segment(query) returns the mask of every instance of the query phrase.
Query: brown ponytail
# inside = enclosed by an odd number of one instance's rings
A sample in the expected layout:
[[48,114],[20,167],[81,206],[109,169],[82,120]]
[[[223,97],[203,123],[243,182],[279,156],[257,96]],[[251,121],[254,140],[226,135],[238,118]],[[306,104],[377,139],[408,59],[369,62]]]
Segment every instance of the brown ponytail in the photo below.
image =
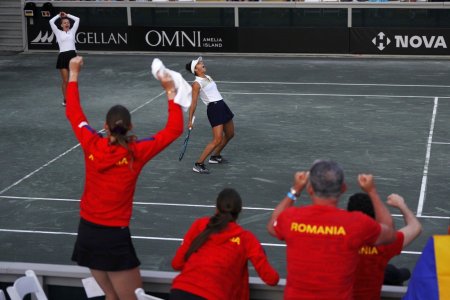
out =
[[136,136],[128,136],[127,134],[131,127],[131,115],[127,108],[121,105],[116,105],[111,107],[107,114],[106,119],[106,123],[109,129],[110,137],[111,137],[110,142],[113,145],[119,145],[127,149],[129,154],[131,157],[131,166],[134,159],[133,151],[129,148],[128,143],[134,140]]
[[226,188],[220,192],[216,201],[217,213],[211,217],[204,231],[203,231],[194,239],[184,257],[185,261],[187,261],[191,255],[199,249],[208,239],[211,234],[220,232],[227,227],[228,223],[237,220],[238,216],[242,209],[242,201],[240,196],[236,190],[230,188]]

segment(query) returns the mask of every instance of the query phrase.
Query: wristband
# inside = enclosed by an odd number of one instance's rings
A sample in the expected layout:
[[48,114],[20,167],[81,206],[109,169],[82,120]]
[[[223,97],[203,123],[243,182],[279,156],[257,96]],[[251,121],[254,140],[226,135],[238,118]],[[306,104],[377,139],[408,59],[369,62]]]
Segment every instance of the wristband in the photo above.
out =
[[297,199],[297,198],[293,193],[289,192],[287,193],[287,197],[294,201],[294,203]]
[[299,197],[300,196],[300,192],[298,192],[293,188],[295,187],[291,187],[290,189],[290,193],[294,195],[295,197]]

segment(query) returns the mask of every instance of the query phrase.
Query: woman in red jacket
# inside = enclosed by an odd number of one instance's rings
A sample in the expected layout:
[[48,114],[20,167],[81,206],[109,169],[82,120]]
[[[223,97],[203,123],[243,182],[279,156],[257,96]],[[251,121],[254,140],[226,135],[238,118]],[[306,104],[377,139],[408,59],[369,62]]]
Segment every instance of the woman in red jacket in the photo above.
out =
[[169,300],[194,300],[198,299],[219,300],[249,300],[248,268],[247,263],[251,261],[262,280],[269,285],[276,285],[279,280],[279,275],[269,263],[263,248],[255,236],[249,231],[245,230],[235,222],[242,208],[242,202],[239,194],[234,189],[226,188],[219,193],[216,203],[216,213],[211,217],[204,217],[196,220],[186,234],[182,243],[172,261],[172,268],[182,271],[173,281]]
[[154,135],[140,140],[128,134],[132,127],[130,113],[126,108],[120,105],[113,106],[107,114],[105,123],[106,137],[102,137],[89,125],[81,107],[80,102],[77,82],[82,63],[82,57],[75,57],[70,62],[70,72],[67,90],[67,98],[66,115],[70,122],[76,137],[80,143],[84,153],[85,163],[85,185],[80,204],[80,220],[77,239],[72,257],[78,264],[89,268],[92,274],[106,295],[106,300],[136,300],[134,290],[142,286],[142,282],[139,269],[140,263],[136,255],[131,239],[131,235],[128,227],[132,211],[132,202],[138,176],[145,164],[183,133],[183,117],[181,107],[172,101],[176,94],[175,86],[169,75],[164,75],[160,82],[166,92],[168,101],[168,120],[165,128]]

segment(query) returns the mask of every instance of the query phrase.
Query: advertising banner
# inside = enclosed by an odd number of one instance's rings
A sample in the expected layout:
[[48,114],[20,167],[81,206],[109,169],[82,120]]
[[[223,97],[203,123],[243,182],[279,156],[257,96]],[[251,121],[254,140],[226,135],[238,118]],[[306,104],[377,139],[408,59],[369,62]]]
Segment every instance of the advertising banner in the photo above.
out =
[[[237,39],[237,28],[194,28],[182,27],[178,28],[168,27],[163,28],[143,27],[86,27],[80,26],[76,35],[76,46],[77,50],[120,51],[149,51],[192,52],[238,52]],[[39,25],[28,25],[28,48],[31,50],[58,50],[57,40],[49,25],[44,23]]]
[[204,27],[195,28],[191,27],[162,27],[158,28],[150,27],[133,27],[132,34],[135,43],[134,50],[141,51],[160,51],[183,52],[238,52],[237,35],[237,28],[216,27],[218,28]]
[[[76,46],[77,50],[89,50],[112,51],[133,51],[130,47],[130,35],[127,27],[120,28],[112,27],[86,27],[80,26],[76,35]],[[56,38],[49,25],[42,25],[28,26],[28,48],[31,50],[49,50],[53,49],[58,50]]]
[[[87,27],[81,25],[76,34],[76,50],[118,51],[203,52],[260,53],[309,53],[352,54],[382,54],[419,55],[449,55],[450,29],[410,29],[378,28],[246,28],[224,27],[131,27],[127,26],[117,27]],[[27,26],[28,46],[29,50],[58,50],[56,39],[48,23],[46,22]]]
[[350,53],[355,54],[392,54],[415,55],[449,55],[450,29],[404,29],[382,28],[350,28]]
[[239,51],[253,53],[334,53],[338,54],[343,53],[348,53],[349,47],[349,35],[348,28],[239,28]]

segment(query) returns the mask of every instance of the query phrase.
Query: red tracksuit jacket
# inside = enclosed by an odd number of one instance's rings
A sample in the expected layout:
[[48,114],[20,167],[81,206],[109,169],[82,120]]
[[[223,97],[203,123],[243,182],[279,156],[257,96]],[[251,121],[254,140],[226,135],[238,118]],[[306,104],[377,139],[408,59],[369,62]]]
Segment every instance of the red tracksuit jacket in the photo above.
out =
[[210,217],[205,217],[195,221],[185,236],[183,242],[172,261],[172,268],[182,271],[173,281],[172,288],[192,293],[210,300],[249,300],[248,260],[251,261],[262,280],[269,285],[276,285],[279,280],[279,275],[268,262],[267,257],[260,243],[254,235],[234,222],[229,223],[226,229],[221,232],[210,235],[208,241],[199,248],[197,252],[191,255],[187,262],[184,261],[184,256],[193,240],[197,235],[205,229]]
[[66,115],[71,124],[76,137],[80,143],[84,153],[85,163],[85,186],[80,205],[80,216],[86,220],[103,226],[128,226],[132,212],[132,202],[138,176],[145,164],[181,135],[183,131],[183,115],[180,106],[171,101],[168,102],[168,119],[166,127],[153,136],[129,143],[129,147],[133,153],[133,159],[126,148],[119,145],[110,145],[108,138],[103,137],[90,127],[81,107],[79,97],[78,84],[74,82],[69,82],[66,93],[67,100]]

